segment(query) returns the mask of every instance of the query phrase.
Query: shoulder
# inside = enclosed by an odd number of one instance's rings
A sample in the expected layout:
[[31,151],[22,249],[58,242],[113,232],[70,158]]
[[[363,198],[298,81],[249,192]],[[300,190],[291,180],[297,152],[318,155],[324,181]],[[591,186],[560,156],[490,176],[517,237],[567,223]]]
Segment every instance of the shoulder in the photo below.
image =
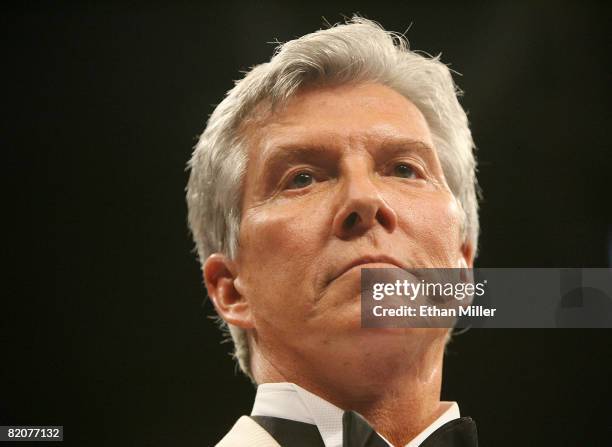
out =
[[251,447],[281,447],[268,432],[248,416],[241,416],[231,429],[215,447],[243,447],[247,445]]

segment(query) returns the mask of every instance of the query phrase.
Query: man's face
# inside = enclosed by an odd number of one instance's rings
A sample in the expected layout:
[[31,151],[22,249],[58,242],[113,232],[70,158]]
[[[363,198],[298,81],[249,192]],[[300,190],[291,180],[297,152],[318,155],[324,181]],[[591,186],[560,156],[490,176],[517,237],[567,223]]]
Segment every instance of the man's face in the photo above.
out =
[[306,89],[292,98],[286,107],[247,131],[249,143],[235,282],[236,289],[248,302],[252,326],[260,344],[307,357],[328,349],[344,349],[344,343],[369,333],[360,328],[360,267],[458,267],[471,264],[471,252],[462,246],[460,208],[447,185],[425,119],[415,105],[395,91],[378,83]]

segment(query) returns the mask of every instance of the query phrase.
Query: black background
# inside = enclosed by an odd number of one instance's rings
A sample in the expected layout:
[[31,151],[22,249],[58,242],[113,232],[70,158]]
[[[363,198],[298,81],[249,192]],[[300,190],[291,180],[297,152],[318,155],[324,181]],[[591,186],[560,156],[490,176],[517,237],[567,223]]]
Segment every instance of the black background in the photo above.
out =
[[[469,114],[480,160],[479,180],[485,193],[481,214],[480,267],[609,267],[611,254],[609,39],[606,30],[611,10],[602,2],[443,2],[228,2],[79,4],[48,2],[2,7],[4,113],[3,126],[5,251],[0,413],[2,424],[64,424],[66,445],[213,445],[240,415],[249,413],[255,391],[247,379],[237,374],[210,316],[186,223],[185,164],[210,112],[245,69],[270,57],[274,40],[285,41],[323,27],[323,17],[333,23],[356,11],[380,22],[388,29],[407,33],[412,48],[443,55],[443,60],[464,75],[455,79],[466,92],[462,102]],[[482,446],[547,445],[609,445],[612,434],[610,330],[472,330],[454,339],[445,362],[443,398],[459,401],[463,413],[477,419]]]

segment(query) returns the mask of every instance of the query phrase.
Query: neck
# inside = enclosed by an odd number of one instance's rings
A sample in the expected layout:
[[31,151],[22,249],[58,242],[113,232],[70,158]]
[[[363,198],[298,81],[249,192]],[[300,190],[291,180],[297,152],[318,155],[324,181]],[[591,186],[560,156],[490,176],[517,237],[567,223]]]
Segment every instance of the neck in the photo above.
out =
[[402,446],[411,440],[441,415],[444,409],[440,402],[442,363],[446,336],[418,336],[418,343],[414,343],[415,337],[411,339],[400,352],[382,349],[354,351],[343,355],[336,351],[335,355],[325,356],[319,361],[293,363],[291,368],[283,368],[269,356],[255,355],[253,365],[258,383],[287,381],[295,383],[304,388],[343,409],[356,411],[366,418],[373,428],[395,446]]
[[353,409],[365,417],[375,430],[395,446],[403,446],[415,437],[441,415],[444,409],[440,402],[440,372],[435,372],[431,380],[423,381],[412,376],[407,376],[400,378],[367,400],[356,400],[352,402],[348,400],[340,405],[342,408]]

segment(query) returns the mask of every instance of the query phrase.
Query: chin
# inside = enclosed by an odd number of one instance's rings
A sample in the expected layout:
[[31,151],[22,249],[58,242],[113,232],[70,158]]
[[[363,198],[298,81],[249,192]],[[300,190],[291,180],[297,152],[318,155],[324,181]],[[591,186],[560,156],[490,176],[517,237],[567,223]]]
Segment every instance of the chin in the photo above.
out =
[[398,360],[409,357],[423,349],[427,350],[435,346],[443,347],[447,339],[448,329],[444,328],[361,328],[359,320],[356,328],[346,332],[343,336],[339,334],[341,348],[352,352],[357,357],[361,356],[372,361],[382,361],[392,359]]
[[398,339],[402,343],[411,342],[419,340],[423,341],[432,340],[441,337],[445,337],[447,329],[433,328],[361,328],[360,326],[358,335],[362,342],[367,343],[370,341],[373,343],[383,343],[388,342],[394,339]]

